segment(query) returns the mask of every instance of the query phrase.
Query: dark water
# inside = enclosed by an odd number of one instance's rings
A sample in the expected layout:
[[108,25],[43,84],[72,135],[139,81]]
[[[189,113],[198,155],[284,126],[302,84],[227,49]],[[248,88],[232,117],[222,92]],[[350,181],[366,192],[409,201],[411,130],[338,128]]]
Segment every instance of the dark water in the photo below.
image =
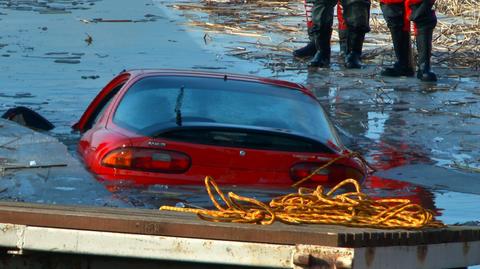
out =
[[[71,132],[70,128],[99,90],[121,70],[133,68],[171,68],[200,69],[260,75],[285,79],[306,84],[311,87],[339,127],[343,130],[345,142],[352,148],[362,153],[379,171],[412,164],[431,165],[434,176],[443,177],[441,173],[435,174],[435,165],[467,172],[470,178],[480,180],[479,165],[480,103],[478,75],[465,78],[453,77],[448,69],[437,68],[443,76],[437,85],[421,85],[414,79],[383,80],[374,75],[379,71],[374,63],[359,71],[347,72],[335,61],[331,70],[307,71],[305,62],[292,60],[288,51],[273,53],[256,42],[267,42],[256,38],[205,32],[201,28],[184,26],[188,14],[164,5],[174,2],[152,1],[105,0],[101,1],[50,1],[46,3],[34,1],[1,1],[0,23],[6,24],[0,38],[0,113],[14,106],[24,105],[34,109],[52,121],[57,127],[50,133],[64,142],[74,154],[79,135]],[[449,224],[460,223],[477,223],[480,219],[480,188],[468,194],[454,191],[466,183],[452,178],[446,185],[440,186],[423,182],[419,185],[373,177],[364,184],[364,192],[376,197],[407,197],[439,213],[439,218]],[[211,206],[203,186],[164,186],[136,187],[126,184],[106,185],[114,198],[136,207],[155,208],[165,204],[207,207]],[[265,201],[292,189],[250,188],[230,186],[226,189]],[[247,49],[254,48],[257,56],[248,58],[232,55],[228,50],[239,45]],[[288,33],[275,32],[268,41],[273,43],[287,40]],[[216,20],[215,16],[197,12],[196,20]],[[420,177],[427,172],[420,169],[417,173]],[[294,65],[299,68],[277,68]],[[298,39],[305,38],[294,33]]]

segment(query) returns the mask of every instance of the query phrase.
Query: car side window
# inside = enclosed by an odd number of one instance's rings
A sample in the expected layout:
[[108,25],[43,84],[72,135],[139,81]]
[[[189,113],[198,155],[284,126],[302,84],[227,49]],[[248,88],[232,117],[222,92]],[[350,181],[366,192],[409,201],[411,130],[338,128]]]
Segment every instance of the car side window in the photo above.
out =
[[92,114],[86,125],[85,131],[93,127],[103,115],[104,114],[106,109],[109,105],[113,99],[113,98],[123,86],[124,84],[125,83],[121,83],[110,92],[102,101],[97,107],[95,111]]
[[109,105],[113,99],[114,98],[109,98],[107,102],[105,104],[101,109],[97,115],[93,118],[92,122],[92,126],[96,124],[98,121],[103,115],[106,109]]

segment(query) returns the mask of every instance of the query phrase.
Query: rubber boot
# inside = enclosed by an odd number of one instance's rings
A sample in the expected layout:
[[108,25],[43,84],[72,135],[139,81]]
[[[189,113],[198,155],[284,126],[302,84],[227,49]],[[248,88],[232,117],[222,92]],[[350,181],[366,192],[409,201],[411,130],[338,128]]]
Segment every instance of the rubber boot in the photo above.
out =
[[409,77],[414,75],[414,70],[409,65],[409,61],[410,53],[409,55],[410,47],[410,32],[404,31],[400,28],[390,29],[395,55],[397,60],[392,67],[388,67],[384,69],[381,73],[382,76],[388,76],[392,77],[407,76]]
[[346,57],[347,53],[347,38],[348,30],[338,30],[339,38],[339,43],[340,49],[339,56],[342,57]]
[[330,29],[322,31],[316,35],[315,39],[315,43],[317,51],[314,56],[309,65],[311,67],[328,67],[330,64],[331,49],[330,42],[332,31],[331,27]]
[[305,58],[314,56],[317,50],[314,41],[310,41],[307,45],[303,47],[293,51],[293,56],[296,57],[301,58]]
[[418,29],[418,32],[416,38],[418,56],[417,65],[418,66],[417,73],[417,78],[423,81],[430,82],[437,81],[437,77],[431,70],[431,65],[430,58],[431,60],[432,43],[433,29],[421,29],[423,30]]
[[348,53],[346,57],[345,63],[345,67],[351,69],[358,69],[362,67],[361,59],[362,49],[363,44],[365,36],[365,33],[353,32],[349,32],[348,34],[347,47]]

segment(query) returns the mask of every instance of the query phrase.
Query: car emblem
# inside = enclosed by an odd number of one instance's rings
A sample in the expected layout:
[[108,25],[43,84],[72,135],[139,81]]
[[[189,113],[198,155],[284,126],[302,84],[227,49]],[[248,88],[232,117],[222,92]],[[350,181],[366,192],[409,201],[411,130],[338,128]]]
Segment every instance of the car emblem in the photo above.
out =
[[245,156],[246,154],[246,152],[242,150],[241,149],[239,153],[241,157],[242,156]]
[[165,147],[166,145],[166,143],[162,142],[150,141],[149,140],[148,145],[152,146],[156,146]]

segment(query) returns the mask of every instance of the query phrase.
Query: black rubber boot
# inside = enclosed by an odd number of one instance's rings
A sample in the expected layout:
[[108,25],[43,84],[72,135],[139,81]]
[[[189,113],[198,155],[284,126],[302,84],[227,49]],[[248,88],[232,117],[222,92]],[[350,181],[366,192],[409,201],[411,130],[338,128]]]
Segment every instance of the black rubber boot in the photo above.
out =
[[361,58],[362,48],[365,36],[365,33],[351,32],[348,33],[347,47],[348,53],[346,57],[345,63],[345,67],[351,69],[358,69],[362,67]]
[[314,56],[309,65],[311,67],[329,67],[330,63],[331,49],[330,42],[332,31],[331,27],[330,29],[319,32],[321,33],[316,34],[315,40],[315,44],[317,49],[317,51]]
[[381,73],[382,76],[388,76],[393,77],[406,76],[410,77],[414,75],[414,70],[409,65],[409,61],[410,53],[409,55],[410,45],[410,33],[402,30],[400,27],[395,29],[390,29],[391,34],[392,38],[395,55],[397,60],[392,67],[388,67],[384,69]]
[[417,73],[417,78],[423,81],[430,82],[437,81],[437,77],[431,70],[431,65],[430,58],[431,60],[432,43],[433,29],[421,29],[423,30],[418,29],[418,32],[416,38],[418,57],[417,64],[418,68]]
[[314,41],[310,41],[307,45],[303,47],[293,51],[293,56],[296,57],[301,58],[305,58],[314,56],[317,50]]
[[339,56],[342,57],[346,57],[347,53],[347,38],[348,30],[338,30],[339,38],[339,43],[340,49]]

